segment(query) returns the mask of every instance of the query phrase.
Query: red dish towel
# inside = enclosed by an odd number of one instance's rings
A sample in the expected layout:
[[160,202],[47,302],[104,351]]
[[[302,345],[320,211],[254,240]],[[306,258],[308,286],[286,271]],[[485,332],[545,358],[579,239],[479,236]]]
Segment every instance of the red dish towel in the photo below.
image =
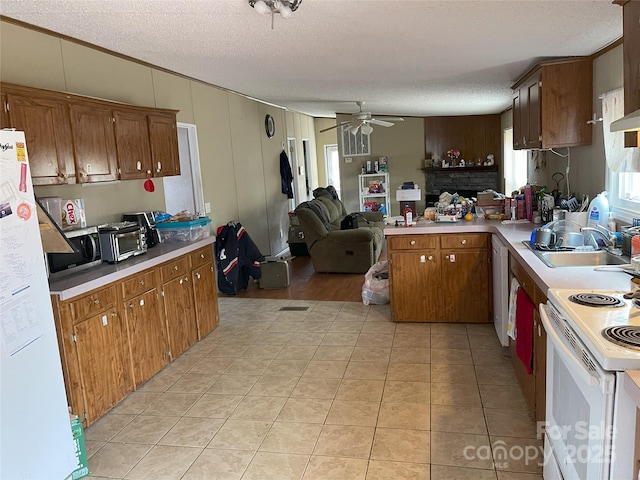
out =
[[525,366],[529,374],[533,374],[533,321],[535,306],[523,288],[520,288],[517,293],[516,304],[516,354]]

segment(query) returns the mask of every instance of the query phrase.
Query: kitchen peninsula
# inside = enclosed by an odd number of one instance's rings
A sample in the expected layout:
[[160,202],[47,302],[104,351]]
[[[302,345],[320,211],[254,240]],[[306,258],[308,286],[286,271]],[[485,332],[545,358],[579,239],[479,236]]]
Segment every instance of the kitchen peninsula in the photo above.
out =
[[77,414],[86,426],[94,422],[122,399],[216,327],[219,321],[218,305],[212,246],[215,236],[194,242],[157,245],[145,254],[117,264],[106,264],[50,282],[50,288],[67,396],[72,413]]

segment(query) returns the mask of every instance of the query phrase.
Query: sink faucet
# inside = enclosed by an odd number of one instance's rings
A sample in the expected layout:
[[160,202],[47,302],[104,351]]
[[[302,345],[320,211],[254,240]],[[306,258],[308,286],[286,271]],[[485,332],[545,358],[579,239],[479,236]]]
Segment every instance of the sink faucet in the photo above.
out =
[[600,248],[592,234],[598,234],[604,241],[607,250],[612,250],[616,248],[616,242],[615,238],[610,231],[599,225],[594,226],[596,227],[584,227],[580,229],[581,233],[590,233],[589,238],[593,245],[598,249]]

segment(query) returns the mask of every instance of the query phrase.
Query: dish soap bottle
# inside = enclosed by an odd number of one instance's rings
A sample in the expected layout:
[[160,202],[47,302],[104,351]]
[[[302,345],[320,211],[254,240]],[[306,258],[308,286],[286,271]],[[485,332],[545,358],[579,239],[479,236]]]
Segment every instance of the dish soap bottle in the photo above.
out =
[[407,227],[412,226],[413,222],[412,214],[412,210],[408,204],[406,204],[405,207],[403,214],[405,227]]
[[607,228],[609,213],[609,203],[606,197],[607,193],[606,190],[596,196],[590,203],[589,208],[588,227],[594,227],[597,225]]

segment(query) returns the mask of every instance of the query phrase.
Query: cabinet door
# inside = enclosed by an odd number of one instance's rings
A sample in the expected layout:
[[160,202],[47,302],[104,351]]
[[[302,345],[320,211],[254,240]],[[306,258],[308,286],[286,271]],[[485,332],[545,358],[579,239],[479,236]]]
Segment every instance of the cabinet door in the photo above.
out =
[[441,293],[439,286],[440,282],[440,271],[437,250],[425,250],[414,252],[395,252],[391,253],[390,286],[390,298],[392,309],[392,319],[397,322],[429,322],[442,321],[439,317],[440,308],[439,304]]
[[539,312],[536,310],[534,314],[534,364],[535,386],[535,420],[538,422],[544,422],[546,417],[546,352],[547,335],[540,318]]
[[193,286],[197,326],[199,339],[203,338],[218,325],[219,321],[218,303],[214,269],[211,262],[193,270],[192,275]]
[[491,322],[490,305],[491,292],[489,278],[489,254],[485,251],[473,251],[451,250],[441,252],[442,259],[441,276],[441,287],[443,303],[443,321],[469,323]]
[[65,102],[50,98],[45,98],[7,93],[7,100],[10,126],[25,132],[25,138],[28,150],[32,178],[34,185],[45,185],[71,183],[75,183],[75,172],[68,106]]
[[83,321],[73,327],[83,394],[84,408],[86,415],[87,424],[90,424],[111,408],[126,395],[127,391],[124,368],[122,331],[118,314],[114,308]]
[[97,104],[74,104],[70,106],[72,131],[77,165],[78,179],[80,183],[88,183],[106,181],[113,181],[118,179],[117,170],[117,156],[111,109]]
[[163,284],[164,307],[169,343],[171,359],[175,359],[194,343],[197,338],[197,329],[195,319],[195,313],[190,276],[180,276]]
[[145,179],[148,171],[151,175],[151,154],[149,142],[149,132],[146,114],[132,111],[115,111],[113,115],[115,121],[114,125],[117,150],[119,171],[121,180],[134,179]]
[[522,128],[521,115],[522,115],[521,94],[521,89],[513,92],[513,106],[512,110],[513,128],[513,149],[515,150],[524,148],[524,136]]
[[147,292],[125,302],[126,323],[129,341],[131,348],[131,354],[135,386],[139,386],[161,369],[169,361],[166,337],[166,331],[162,315],[162,309],[157,288]]
[[542,130],[540,100],[540,74],[535,74],[531,79],[527,81],[523,87],[526,93],[526,108],[524,109],[526,117],[521,119],[522,123],[527,123],[523,127],[526,139],[525,148],[540,148],[542,144]]
[[164,176],[171,176],[180,175],[180,163],[178,149],[178,140],[175,114],[169,113],[154,113],[148,115],[149,135],[151,148],[152,164],[152,169],[155,177]]

